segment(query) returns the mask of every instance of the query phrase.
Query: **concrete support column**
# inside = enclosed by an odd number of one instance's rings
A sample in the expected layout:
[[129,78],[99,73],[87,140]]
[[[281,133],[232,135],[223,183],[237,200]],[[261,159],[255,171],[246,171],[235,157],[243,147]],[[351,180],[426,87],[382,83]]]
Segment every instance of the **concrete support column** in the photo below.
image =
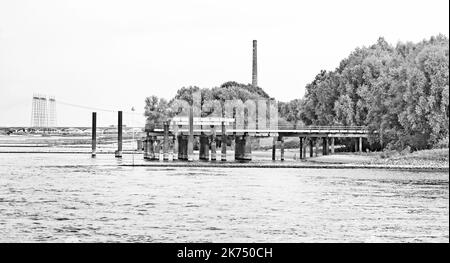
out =
[[235,142],[236,135],[233,135],[231,139],[231,148],[234,152],[236,148],[236,142],[235,144],[236,140]]
[[335,152],[335,139],[333,136],[331,139],[331,154],[334,154]]
[[156,140],[155,156],[157,160],[161,160],[164,158],[160,155],[162,155],[162,144],[161,140]]
[[199,158],[199,160],[209,160],[209,141],[208,136],[203,133],[200,136]]
[[144,142],[145,147],[144,151],[144,158],[150,160],[155,160],[160,158],[156,158],[155,154],[155,150],[154,146],[156,138],[152,136],[147,136]]
[[272,152],[272,160],[275,161],[276,159],[276,148],[277,138],[275,137],[273,137]]
[[118,148],[115,153],[115,157],[120,158],[122,157],[122,140],[123,142],[122,135],[122,111],[118,111]]
[[311,145],[309,145],[310,157],[313,157],[314,147],[314,138],[310,138],[309,140],[309,144]]
[[318,156],[320,145],[320,138],[316,138],[315,143],[315,157],[319,157]]
[[283,161],[284,161],[284,138],[282,137],[280,137],[280,160]]
[[178,125],[173,124],[174,133],[174,137],[173,152],[173,160],[177,160],[179,157],[179,138]]
[[211,125],[211,161],[215,161],[216,159],[216,130],[214,125]]
[[147,140],[148,135],[143,141],[143,155],[144,159],[148,159],[148,144],[147,142],[148,138]]
[[238,135],[236,135],[235,138],[235,150],[234,148],[235,156],[235,160],[241,160],[239,159],[243,158],[244,153],[244,149],[245,145],[244,145],[242,136]]
[[150,147],[149,138],[148,134],[144,141],[144,159],[149,159]]
[[299,137],[299,158],[300,160],[303,159],[303,138],[301,137]]
[[308,142],[306,137],[304,137],[303,140],[303,151],[302,149],[303,153],[303,158],[306,159],[307,157],[307,146]]
[[359,140],[359,150],[361,154],[363,151],[363,137],[360,137]]
[[324,156],[327,155],[328,155],[328,139],[327,137],[323,137],[322,140],[322,151]]
[[168,122],[164,122],[164,130],[163,147],[163,160],[166,161],[169,159],[169,124]]
[[358,139],[357,139],[355,140],[354,141],[354,152],[358,152]]
[[222,126],[221,141],[221,161],[226,161],[227,159],[226,152],[227,146],[227,142],[226,129],[225,124],[226,123],[222,122]]
[[247,135],[237,135],[235,138],[235,160],[240,161],[250,161],[251,159],[251,138]]
[[152,138],[150,142],[150,159],[153,160],[159,160],[159,150],[156,148],[158,147],[157,142],[157,138],[156,136],[152,136]]
[[244,156],[245,160],[250,161],[252,158],[252,138],[247,134],[244,135],[245,141],[245,149]]
[[188,136],[186,135],[179,135],[179,159],[182,160],[188,160],[188,150],[187,152],[188,144]]
[[187,145],[184,134],[183,136],[181,133],[178,137],[178,145],[179,143],[178,150],[178,159],[181,160],[186,160],[185,154],[187,146]]
[[179,160],[183,160],[183,151],[182,146],[183,148],[183,141],[182,136],[183,135],[179,134],[177,136],[177,140],[178,150],[177,148],[178,158]]
[[143,141],[140,139],[139,138],[136,142],[137,144],[136,148],[137,146],[137,152],[140,153],[142,151],[143,147]]
[[194,134],[193,129],[193,108],[191,105],[189,112],[189,126],[188,145],[187,149],[188,153],[188,161],[192,161],[194,160],[193,151]]
[[96,134],[97,120],[97,114],[96,112],[92,112],[92,133],[91,131],[92,137],[92,152],[91,156],[94,157],[96,157],[96,150],[97,138]]

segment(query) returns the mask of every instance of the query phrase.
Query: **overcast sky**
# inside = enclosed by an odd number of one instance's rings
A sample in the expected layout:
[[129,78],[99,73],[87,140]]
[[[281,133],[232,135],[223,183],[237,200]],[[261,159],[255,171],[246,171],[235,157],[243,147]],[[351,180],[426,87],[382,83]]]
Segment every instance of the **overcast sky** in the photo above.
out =
[[[380,35],[393,45],[399,41],[419,41],[441,33],[449,35],[449,0],[388,0],[366,1],[356,0],[300,1],[186,0],[144,1],[80,0],[31,0],[0,0],[0,126],[17,125],[30,125],[32,93],[41,93],[55,96],[57,101],[98,108],[128,111],[133,106],[142,113],[146,96],[155,95],[169,99],[183,86],[214,87],[231,80],[251,84],[252,39],[258,39],[258,61],[259,85],[278,100],[286,101],[303,96],[305,85],[313,80],[320,69],[332,70],[357,47],[372,45]],[[90,126],[90,111],[57,103],[58,126],[79,125]],[[115,123],[116,113],[98,112],[99,126]],[[143,118],[136,116],[134,124],[143,123]],[[125,115],[125,122],[130,124],[131,116]]]

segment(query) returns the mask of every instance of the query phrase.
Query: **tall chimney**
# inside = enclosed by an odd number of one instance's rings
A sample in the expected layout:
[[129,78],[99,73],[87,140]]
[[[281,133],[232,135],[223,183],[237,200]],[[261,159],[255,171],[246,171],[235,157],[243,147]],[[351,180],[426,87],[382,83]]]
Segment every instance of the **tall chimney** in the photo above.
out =
[[257,79],[257,40],[253,40],[253,56],[252,73],[252,85],[253,87],[257,87],[258,86]]

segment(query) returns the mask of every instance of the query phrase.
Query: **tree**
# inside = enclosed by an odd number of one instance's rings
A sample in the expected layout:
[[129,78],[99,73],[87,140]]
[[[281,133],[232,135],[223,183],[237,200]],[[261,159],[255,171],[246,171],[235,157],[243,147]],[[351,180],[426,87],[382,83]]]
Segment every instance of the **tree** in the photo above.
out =
[[166,122],[171,115],[168,104],[165,99],[154,96],[150,96],[145,99],[145,111],[143,115],[147,117],[146,124],[146,130],[152,130],[156,127],[160,126],[165,120]]
[[449,41],[445,36],[440,35],[416,44],[410,42],[406,43],[398,43],[395,49],[381,37],[373,46],[358,48],[342,61],[337,69],[331,72],[321,71],[310,84],[306,85],[306,92],[301,105],[300,117],[306,124],[319,125],[366,125],[372,130],[378,132],[378,137],[371,138],[371,142],[380,144],[387,147],[400,149],[407,147],[414,149],[422,149],[431,147],[441,141],[448,141],[449,127],[449,90]]

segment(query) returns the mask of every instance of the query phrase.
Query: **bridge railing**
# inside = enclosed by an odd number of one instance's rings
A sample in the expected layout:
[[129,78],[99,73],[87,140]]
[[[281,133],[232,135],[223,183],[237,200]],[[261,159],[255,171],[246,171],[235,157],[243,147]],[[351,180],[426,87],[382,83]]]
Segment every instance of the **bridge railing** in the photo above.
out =
[[[298,133],[323,133],[325,132],[338,134],[339,133],[349,133],[364,134],[369,133],[368,127],[362,126],[306,126],[284,125],[280,125],[277,127],[271,127],[255,129],[256,128],[234,128],[232,123],[229,123],[229,125],[226,125],[226,131],[231,133],[235,132],[264,133],[275,133],[279,132]],[[194,132],[210,132],[210,125],[216,125],[217,132],[220,132],[220,125],[217,123],[198,122],[194,122]],[[156,125],[154,131],[155,132],[163,132],[163,125]],[[183,124],[182,128],[177,131],[188,131],[188,126],[184,123],[176,123],[179,124]],[[174,130],[174,126],[170,124],[169,130],[172,131]]]
[[278,129],[281,130],[352,130],[367,131],[369,127],[365,126],[315,126],[313,125],[309,126],[289,125],[278,125]]

